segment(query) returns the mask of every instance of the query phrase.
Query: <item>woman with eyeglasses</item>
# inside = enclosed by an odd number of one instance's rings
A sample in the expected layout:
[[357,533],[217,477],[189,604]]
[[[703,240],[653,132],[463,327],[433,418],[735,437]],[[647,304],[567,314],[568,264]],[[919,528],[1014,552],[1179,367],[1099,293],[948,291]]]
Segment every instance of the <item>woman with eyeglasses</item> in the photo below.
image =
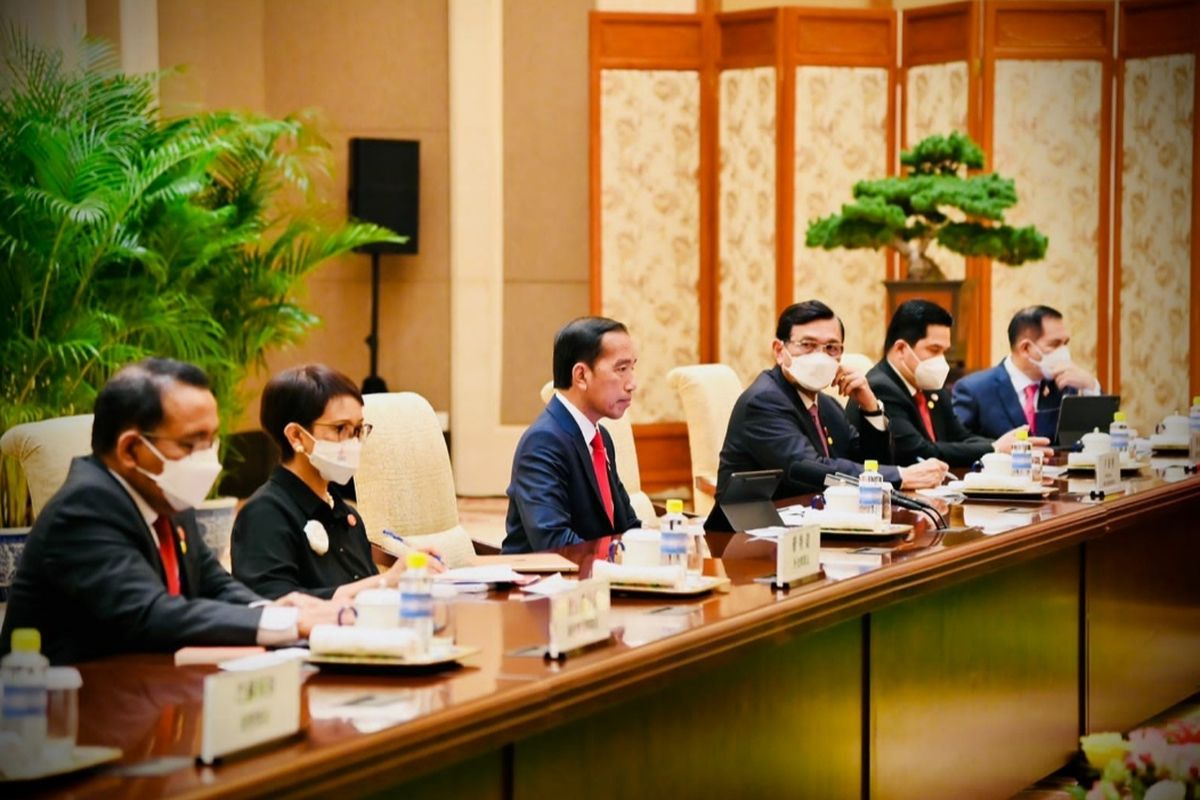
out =
[[347,376],[325,365],[313,364],[291,368],[273,376],[262,392],[260,418],[262,426],[281,448],[281,463],[238,513],[233,529],[231,558],[234,576],[263,597],[275,599],[295,590],[324,599],[350,600],[362,589],[397,585],[403,566],[403,558],[381,575],[376,568],[362,519],[343,499],[339,489],[350,481],[358,466],[361,447],[372,427],[364,422],[362,394]]

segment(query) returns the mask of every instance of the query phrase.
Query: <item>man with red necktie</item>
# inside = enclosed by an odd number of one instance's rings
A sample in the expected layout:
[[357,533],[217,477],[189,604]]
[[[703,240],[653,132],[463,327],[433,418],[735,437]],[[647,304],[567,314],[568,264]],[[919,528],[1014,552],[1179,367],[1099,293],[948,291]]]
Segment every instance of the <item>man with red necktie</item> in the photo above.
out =
[[[943,308],[927,300],[915,299],[901,304],[894,313],[886,333],[883,358],[866,375],[875,396],[887,406],[897,465],[906,465],[930,458],[940,459],[953,467],[969,467],[987,452],[1009,452],[1019,427],[1008,431],[997,439],[972,433],[955,416],[949,394],[943,387],[950,368],[945,356],[951,345],[952,316]],[[862,417],[859,405],[852,401],[846,410],[851,421],[858,425]],[[1035,436],[1031,441],[1035,447],[1048,445],[1050,440]]]
[[553,355],[555,395],[522,437],[514,454],[503,553],[521,553],[548,550],[620,533],[641,524],[617,475],[613,440],[599,423],[603,418],[618,419],[628,410],[636,384],[634,371],[637,360],[635,347],[624,324],[602,317],[583,317],[570,322],[556,333]]
[[73,460],[66,481],[36,519],[14,579],[0,640],[0,651],[8,651],[13,629],[29,626],[41,630],[44,654],[54,663],[73,663],[115,653],[169,651],[190,645],[265,645],[286,643],[306,635],[315,623],[336,621],[336,605],[302,596],[289,596],[271,604],[245,587],[224,570],[199,533],[193,508],[204,499],[221,469],[217,456],[218,405],[200,368],[173,360],[151,358],[119,370],[101,390],[95,402],[91,455]]

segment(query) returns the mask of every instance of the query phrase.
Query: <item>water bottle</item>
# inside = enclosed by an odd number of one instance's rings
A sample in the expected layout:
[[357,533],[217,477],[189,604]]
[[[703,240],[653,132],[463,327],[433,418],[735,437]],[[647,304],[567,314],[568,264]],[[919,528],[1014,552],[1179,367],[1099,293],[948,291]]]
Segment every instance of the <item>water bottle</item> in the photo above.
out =
[[1119,454],[1126,452],[1129,447],[1129,429],[1126,419],[1126,414],[1122,411],[1118,411],[1114,413],[1113,421],[1109,427],[1109,431],[1112,449]]
[[661,564],[665,566],[678,566],[682,574],[686,574],[688,562],[688,548],[690,536],[687,526],[687,520],[682,511],[682,501],[678,499],[669,499],[666,504],[667,512],[662,519],[660,540],[661,554]]
[[876,519],[883,520],[883,477],[878,470],[878,462],[874,460],[866,460],[864,464],[864,470],[859,476],[859,513],[869,515]]
[[1014,477],[1023,479],[1027,482],[1032,481],[1032,448],[1027,430],[1021,429],[1017,433],[1011,448],[1011,473]]
[[1189,461],[1195,463],[1200,461],[1200,395],[1192,397],[1192,404],[1189,411]]
[[3,685],[0,725],[7,736],[14,734],[19,743],[11,756],[26,763],[42,759],[47,739],[47,679],[48,659],[40,653],[41,639],[39,629],[19,627],[12,632],[10,653],[0,660],[0,681]]
[[415,631],[418,639],[418,650],[422,655],[429,652],[434,629],[432,591],[432,582],[428,572],[428,554],[421,551],[413,551],[406,555],[406,570],[401,575],[399,586],[401,595],[400,606],[400,626]]

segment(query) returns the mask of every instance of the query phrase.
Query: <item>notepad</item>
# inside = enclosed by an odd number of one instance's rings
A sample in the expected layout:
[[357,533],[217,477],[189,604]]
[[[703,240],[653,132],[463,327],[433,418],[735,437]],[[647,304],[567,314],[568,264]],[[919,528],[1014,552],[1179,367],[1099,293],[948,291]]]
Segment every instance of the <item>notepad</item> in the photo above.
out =
[[476,555],[472,562],[472,566],[507,566],[518,572],[525,573],[549,573],[578,572],[579,568],[577,564],[557,553],[549,552],[502,555]]
[[225,661],[266,653],[266,648],[259,646],[191,646],[178,649],[174,655],[174,666],[218,664]]

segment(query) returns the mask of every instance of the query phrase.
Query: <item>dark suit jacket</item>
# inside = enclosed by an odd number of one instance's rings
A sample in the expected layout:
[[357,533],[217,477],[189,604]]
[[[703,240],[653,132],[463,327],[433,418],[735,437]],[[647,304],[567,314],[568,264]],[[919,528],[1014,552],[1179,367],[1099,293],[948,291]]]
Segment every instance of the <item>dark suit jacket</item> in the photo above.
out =
[[828,437],[832,439],[829,459],[824,456],[815,426],[796,388],[786,380],[779,365],[772,369],[762,372],[735,403],[720,456],[717,492],[719,497],[734,472],[773,469],[783,469],[783,478],[775,494],[776,499],[822,490],[825,475],[842,472],[856,476],[862,472],[864,460],[873,458],[881,462],[880,470],[886,480],[899,487],[900,475],[896,467],[882,465],[893,461],[889,430],[878,431],[869,422],[857,429],[849,423],[843,410],[836,400],[822,393],[817,394],[818,413]]
[[185,531],[186,551],[174,540],[180,570],[181,596],[168,595],[157,542],[128,492],[97,458],[90,456],[74,459],[66,481],[35,521],[13,582],[0,641],[0,650],[9,651],[12,629],[33,626],[41,631],[43,653],[54,663],[71,663],[122,652],[170,651],[186,645],[252,645],[256,641],[261,609],[246,606],[261,599],[232,578],[221,566],[199,534],[192,511],[174,515],[173,524]]
[[[930,440],[919,411],[903,380],[885,358],[876,364],[867,374],[868,381],[875,395],[885,406],[893,439],[896,463],[902,466],[913,464],[920,458],[938,458],[953,467],[969,467],[984,454],[992,451],[992,439],[974,434],[967,430],[955,415],[951,402],[950,392],[942,390],[925,392],[927,404],[933,404],[929,411],[937,442]],[[852,400],[846,410],[851,423],[862,429],[863,423],[861,408]]]
[[608,478],[614,505],[614,524],[608,521],[595,477],[590,448],[584,441],[577,424],[566,407],[555,396],[521,438],[513,458],[506,526],[507,535],[502,546],[502,553],[524,553],[558,548],[635,528],[641,524],[617,475],[614,446],[609,434],[601,426],[602,438],[608,454]]
[[[1018,397],[1002,361],[994,367],[965,376],[956,383],[953,392],[953,406],[955,413],[966,428],[975,433],[996,439],[1012,429],[1026,424],[1022,399]],[[1053,381],[1042,380],[1039,385],[1034,434],[1054,439],[1057,428],[1059,407],[1063,396],[1076,394],[1074,389],[1060,390]]]

